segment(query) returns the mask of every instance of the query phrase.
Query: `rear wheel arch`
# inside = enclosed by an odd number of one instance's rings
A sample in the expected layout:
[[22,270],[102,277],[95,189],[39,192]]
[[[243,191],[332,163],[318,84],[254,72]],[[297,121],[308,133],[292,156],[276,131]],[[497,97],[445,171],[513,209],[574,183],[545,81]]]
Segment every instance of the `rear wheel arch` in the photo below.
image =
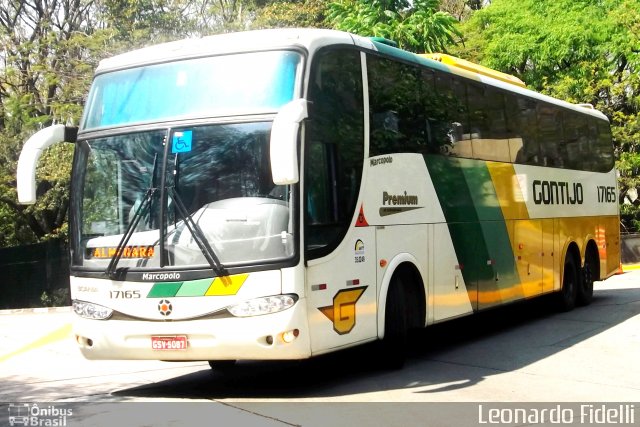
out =
[[591,238],[587,243],[585,253],[583,267],[585,263],[586,264],[590,256],[592,261],[594,261],[594,265],[592,266],[594,274],[594,280],[600,280],[601,276],[600,275],[600,255],[598,247],[596,241]]
[[406,356],[408,333],[409,329],[424,326],[426,300],[424,290],[424,283],[415,264],[408,262],[397,263],[393,270],[389,269],[390,274],[385,297],[380,299],[384,304],[380,312],[383,324],[378,334],[382,340],[378,342],[381,366],[391,369],[398,369],[404,366]]
[[600,279],[600,263],[599,254],[596,242],[593,240],[588,240],[585,250],[584,261],[579,270],[580,274],[580,280],[578,284],[577,297],[576,303],[579,305],[587,305],[591,302],[593,294],[593,286],[595,281]]
[[568,245],[563,257],[561,286],[555,297],[556,306],[559,311],[569,311],[573,309],[576,303],[578,290],[582,283],[581,272],[581,261],[580,250],[575,242],[571,241]]
[[417,267],[417,260],[409,254],[399,254],[388,264],[381,283],[381,288],[378,300],[378,338],[382,339],[384,337],[385,325],[386,308],[390,288],[401,283],[403,288],[404,304],[407,315],[406,319],[408,328],[417,328],[425,326],[426,312],[426,300],[425,283],[420,272]]

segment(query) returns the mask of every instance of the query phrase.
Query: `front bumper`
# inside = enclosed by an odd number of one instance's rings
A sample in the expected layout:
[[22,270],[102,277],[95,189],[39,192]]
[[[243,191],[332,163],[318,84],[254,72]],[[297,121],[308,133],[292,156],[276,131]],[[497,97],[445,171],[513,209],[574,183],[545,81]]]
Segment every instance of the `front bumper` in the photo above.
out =
[[[292,307],[281,312],[259,316],[177,321],[111,320],[93,320],[77,317],[73,329],[80,350],[87,359],[124,359],[189,361],[200,360],[269,360],[302,359],[310,357],[311,353],[310,340],[306,310],[306,302],[303,297]],[[151,342],[151,336],[187,336],[188,343],[186,350],[153,350]],[[297,337],[291,342],[287,343],[282,338],[282,333],[297,330]]]

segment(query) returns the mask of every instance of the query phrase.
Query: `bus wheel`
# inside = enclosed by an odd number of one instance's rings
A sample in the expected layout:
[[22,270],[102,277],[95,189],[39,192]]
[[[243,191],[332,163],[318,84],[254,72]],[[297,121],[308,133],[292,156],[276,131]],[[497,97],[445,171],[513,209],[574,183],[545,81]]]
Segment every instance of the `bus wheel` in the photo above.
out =
[[232,371],[236,364],[236,360],[210,360],[208,362],[212,370],[224,374]]
[[581,282],[578,271],[579,270],[574,257],[571,253],[567,253],[564,268],[562,289],[558,294],[556,300],[558,309],[561,311],[570,311],[575,307],[578,290]]
[[592,301],[593,293],[593,286],[598,266],[597,261],[592,252],[588,252],[585,258],[585,264],[582,270],[582,279],[577,291],[577,303],[580,305],[588,305]]
[[406,353],[407,339],[407,320],[403,284],[401,277],[396,277],[391,282],[386,300],[385,321],[385,332],[381,344],[381,358],[382,366],[388,369],[399,369],[404,366]]

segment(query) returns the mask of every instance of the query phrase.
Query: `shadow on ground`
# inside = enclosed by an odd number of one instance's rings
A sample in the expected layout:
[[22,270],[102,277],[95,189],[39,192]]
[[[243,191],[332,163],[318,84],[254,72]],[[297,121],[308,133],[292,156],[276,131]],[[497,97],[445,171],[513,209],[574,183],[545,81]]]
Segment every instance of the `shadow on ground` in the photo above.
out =
[[435,393],[472,386],[482,381],[488,376],[516,370],[538,361],[599,334],[640,313],[640,289],[613,289],[597,291],[590,306],[577,308],[569,313],[556,313],[552,311],[548,300],[544,298],[519,303],[430,327],[412,334],[405,369],[393,371],[384,370],[375,345],[367,345],[303,361],[289,362],[239,362],[231,372],[223,373],[208,369],[147,385],[128,388],[112,393],[112,397],[124,400],[133,397],[156,398],[209,399],[258,399],[329,398],[336,396],[409,388],[421,393]]

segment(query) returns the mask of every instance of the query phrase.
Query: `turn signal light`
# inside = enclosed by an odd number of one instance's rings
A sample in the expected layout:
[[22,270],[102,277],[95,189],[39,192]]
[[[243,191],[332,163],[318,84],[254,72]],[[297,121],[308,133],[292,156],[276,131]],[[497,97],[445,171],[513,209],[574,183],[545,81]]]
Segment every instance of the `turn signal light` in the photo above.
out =
[[293,329],[295,330],[288,331],[281,334],[282,341],[286,343],[290,343],[294,341],[298,336],[299,334],[299,330],[297,329]]

